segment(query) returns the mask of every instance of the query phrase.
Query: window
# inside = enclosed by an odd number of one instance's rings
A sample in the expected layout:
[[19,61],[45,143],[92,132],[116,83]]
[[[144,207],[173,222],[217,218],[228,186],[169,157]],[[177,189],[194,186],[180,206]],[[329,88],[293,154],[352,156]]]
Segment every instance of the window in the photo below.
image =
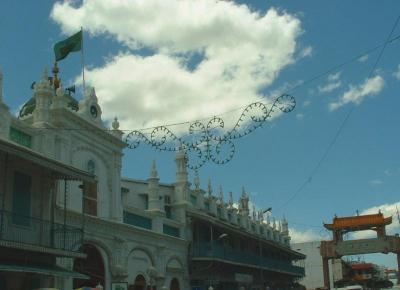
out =
[[178,228],[164,224],[163,225],[163,232],[164,234],[176,237],[179,237],[179,228]]
[[28,226],[30,225],[31,205],[31,187],[32,183],[31,176],[20,172],[15,171],[14,174],[13,193],[12,210],[13,214],[12,219],[13,223],[19,225]]
[[164,210],[166,214],[166,217],[171,219],[172,218],[172,214],[171,205],[170,196],[166,195],[164,195]]
[[32,137],[24,132],[12,127],[10,127],[9,135],[10,139],[11,140],[21,145],[26,147],[31,148],[32,144]]
[[95,183],[84,183],[83,192],[83,212],[90,215],[95,216],[97,216],[97,184]]
[[149,205],[148,195],[146,194],[139,194],[140,198],[141,198],[142,202],[143,205],[145,210],[147,210]]
[[152,220],[149,218],[138,215],[125,211],[123,213],[123,221],[124,223],[148,229],[152,229]]

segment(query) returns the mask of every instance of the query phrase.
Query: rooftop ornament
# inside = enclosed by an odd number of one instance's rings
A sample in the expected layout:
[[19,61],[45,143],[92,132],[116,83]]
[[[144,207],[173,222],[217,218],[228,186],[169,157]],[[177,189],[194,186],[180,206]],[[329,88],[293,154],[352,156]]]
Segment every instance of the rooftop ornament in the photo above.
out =
[[221,165],[231,161],[235,153],[235,149],[234,140],[241,138],[251,133],[264,125],[271,116],[274,111],[278,110],[284,113],[289,113],[295,108],[296,102],[294,97],[287,94],[283,94],[274,100],[272,105],[267,105],[261,102],[256,102],[249,105],[244,109],[233,128],[227,131],[223,130],[225,125],[224,121],[221,117],[215,116],[206,122],[198,121],[190,123],[187,134],[182,135],[178,135],[171,131],[169,127],[165,125],[158,126],[152,129],[149,135],[140,130],[135,130],[130,132],[125,139],[128,148],[136,149],[142,142],[160,151],[170,151],[175,152],[184,149],[186,155],[191,155],[187,164],[188,168],[195,170],[200,168],[208,161]]

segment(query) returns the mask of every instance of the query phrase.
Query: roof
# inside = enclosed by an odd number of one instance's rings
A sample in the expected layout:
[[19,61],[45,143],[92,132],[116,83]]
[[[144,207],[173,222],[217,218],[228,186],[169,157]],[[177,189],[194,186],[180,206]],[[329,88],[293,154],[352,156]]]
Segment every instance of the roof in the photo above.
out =
[[[36,107],[36,101],[35,97],[33,97],[30,99],[24,104],[19,112],[19,116],[20,118],[32,114]],[[78,101],[74,98],[71,96],[69,95],[67,96],[69,100],[68,105],[69,108],[75,111],[78,111],[79,105]]]
[[340,229],[349,230],[360,230],[369,229],[373,227],[387,225],[392,223],[392,217],[385,218],[381,212],[377,214],[361,215],[358,216],[342,217],[341,218],[335,217],[332,224],[324,224],[324,227],[330,230],[336,230]]
[[374,268],[374,265],[371,263],[353,263],[355,264],[351,264],[351,268],[356,270],[369,269]]
[[41,166],[46,168],[52,171],[54,177],[61,178],[71,180],[79,180],[91,183],[96,183],[95,177],[87,172],[61,162],[43,155],[26,147],[20,145],[11,141],[4,139],[0,138],[0,152],[4,152],[17,157]]

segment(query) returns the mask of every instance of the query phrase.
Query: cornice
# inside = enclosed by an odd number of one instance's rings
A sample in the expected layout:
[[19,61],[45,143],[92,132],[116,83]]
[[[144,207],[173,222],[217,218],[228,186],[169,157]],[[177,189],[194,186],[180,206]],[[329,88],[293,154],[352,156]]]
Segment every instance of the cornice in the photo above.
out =
[[[134,237],[137,235],[139,235],[157,240],[161,239],[169,241],[173,243],[177,243],[186,245],[190,242],[181,238],[174,237],[153,231],[120,222],[116,222],[111,220],[108,220],[92,216],[86,215],[84,216],[85,222],[85,233],[91,232],[92,234],[93,230],[97,233],[97,229],[101,229],[105,233],[110,233],[110,228],[115,236],[117,234],[125,240],[127,240],[126,237],[127,232],[133,234],[129,237]],[[74,221],[75,225],[82,224],[83,215],[77,212],[67,211],[67,221]],[[59,210],[58,213],[59,217],[62,217],[63,213]],[[112,238],[111,234],[109,238]]]
[[122,149],[126,147],[126,143],[109,133],[109,130],[101,127],[95,124],[89,122],[79,116],[75,113],[65,108],[59,108],[51,110],[53,116],[56,121],[55,123],[62,123],[61,115],[67,118],[66,119],[71,121],[88,130],[89,134],[95,134],[103,138],[112,144],[116,145]]

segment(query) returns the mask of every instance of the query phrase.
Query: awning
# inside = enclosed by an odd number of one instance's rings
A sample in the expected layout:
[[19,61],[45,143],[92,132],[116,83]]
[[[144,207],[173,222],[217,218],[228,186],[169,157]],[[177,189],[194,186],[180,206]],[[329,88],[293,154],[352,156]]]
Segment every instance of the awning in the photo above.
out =
[[8,264],[0,264],[0,271],[16,272],[35,273],[45,275],[61,277],[66,278],[70,278],[84,279],[86,280],[91,278],[86,275],[77,272],[71,271],[61,267],[55,266],[42,266],[30,265]]
[[65,179],[76,180],[80,180],[85,181],[91,183],[95,183],[96,181],[95,177],[87,172],[61,162],[43,155],[38,152],[22,146],[9,140],[7,140],[0,138],[0,152],[4,152],[10,154],[38,165],[47,168],[52,171],[55,176]]

